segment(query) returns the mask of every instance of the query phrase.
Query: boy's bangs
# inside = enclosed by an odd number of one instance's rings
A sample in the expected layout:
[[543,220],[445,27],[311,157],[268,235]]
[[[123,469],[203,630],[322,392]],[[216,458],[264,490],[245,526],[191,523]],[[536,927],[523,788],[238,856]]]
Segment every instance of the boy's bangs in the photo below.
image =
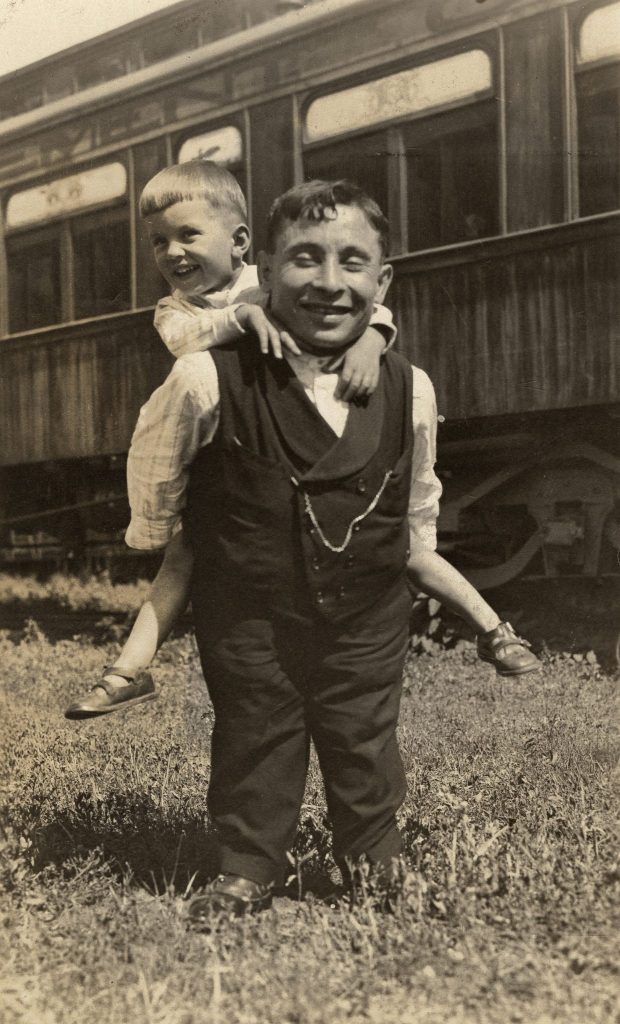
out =
[[245,198],[236,178],[228,171],[208,161],[196,160],[166,168],[149,181],[141,194],[139,207],[141,217],[147,217],[163,211],[173,205],[184,201],[203,200],[216,210],[228,210],[241,217],[244,222],[247,218],[247,206]]

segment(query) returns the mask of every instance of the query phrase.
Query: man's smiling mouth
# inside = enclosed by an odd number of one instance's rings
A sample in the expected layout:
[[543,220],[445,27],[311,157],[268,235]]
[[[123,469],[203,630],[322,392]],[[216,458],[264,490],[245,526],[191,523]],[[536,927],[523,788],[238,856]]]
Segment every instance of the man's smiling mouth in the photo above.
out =
[[324,317],[329,316],[335,316],[340,317],[349,314],[351,311],[349,307],[318,303],[304,302],[299,305],[304,311],[313,315]]
[[173,275],[182,277],[187,276],[195,271],[199,269],[198,265],[182,265],[184,266],[179,266],[172,269]]

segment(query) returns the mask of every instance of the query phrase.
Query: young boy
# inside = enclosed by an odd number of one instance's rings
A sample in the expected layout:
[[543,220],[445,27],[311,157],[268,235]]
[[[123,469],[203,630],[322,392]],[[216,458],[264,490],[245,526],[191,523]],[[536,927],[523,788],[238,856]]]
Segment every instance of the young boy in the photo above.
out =
[[[250,332],[258,338],[263,354],[271,348],[276,358],[282,358],[282,345],[296,356],[301,354],[290,333],[275,326],[264,314],[265,294],[258,286],[256,269],[242,262],[250,244],[245,199],[233,175],[207,161],[193,161],[160,171],[147,185],[141,197],[140,210],[149,227],[157,265],[173,292],[158,303],[154,323],[165,344],[176,357],[222,345]],[[179,527],[188,467],[183,468],[172,494],[172,510],[162,506],[140,524],[134,515],[130,529],[147,535],[132,546],[155,548],[167,546],[163,563],[116,664],[105,669],[101,681],[83,698],[72,704],[65,713],[68,718],[82,718],[109,713],[155,697],[151,675],[145,670],[188,602],[193,559]],[[412,539],[410,570],[414,584],[462,616],[478,634],[478,656],[494,665],[501,675],[517,675],[539,669],[539,663],[508,623],[501,623],[498,616],[462,576],[431,549],[434,538]],[[374,392],[379,378],[380,358],[387,340],[371,324],[393,331],[390,312],[376,304],[370,326],[347,351],[342,364],[336,397],[342,401],[366,397]],[[421,400],[434,405],[432,386],[422,371],[416,371],[424,393]],[[441,488],[433,473],[425,485],[436,504]],[[434,436],[426,438],[434,463]],[[134,477],[140,478],[140,467],[134,464]]]

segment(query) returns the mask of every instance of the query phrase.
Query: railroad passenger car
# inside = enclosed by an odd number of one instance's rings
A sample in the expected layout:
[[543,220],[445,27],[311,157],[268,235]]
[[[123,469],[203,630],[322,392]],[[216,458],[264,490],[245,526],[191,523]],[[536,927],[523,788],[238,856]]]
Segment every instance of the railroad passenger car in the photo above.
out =
[[1,539],[3,562],[109,558],[123,549],[125,456],[139,408],[168,371],[171,360],[152,328],[152,309],[162,291],[137,214],[137,200],[144,183],[163,165],[201,155],[219,161],[236,174],[248,196],[255,249],[262,247],[265,215],[276,194],[307,177],[352,177],[377,198],[390,217],[395,280],[390,297],[398,321],[400,350],[428,371],[436,386],[442,418],[439,459],[446,493],[440,523],[442,549],[483,588],[517,576],[598,576],[617,573],[620,532],[618,237],[620,233],[620,3],[586,0],[319,0],[305,5],[235,1],[227,25],[213,21],[221,5],[190,2],[0,81],[1,311],[0,331]]

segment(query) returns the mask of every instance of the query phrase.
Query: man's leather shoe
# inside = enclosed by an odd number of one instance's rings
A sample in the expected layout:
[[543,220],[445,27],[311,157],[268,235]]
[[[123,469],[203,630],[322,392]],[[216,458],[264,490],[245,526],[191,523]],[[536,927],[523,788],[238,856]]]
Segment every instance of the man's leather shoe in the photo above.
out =
[[190,924],[197,930],[210,931],[214,918],[220,915],[241,916],[260,912],[269,908],[272,903],[272,886],[268,884],[261,884],[238,875],[225,873],[219,875],[208,887],[204,894],[194,897],[190,903],[188,915]]
[[492,630],[480,635],[477,640],[477,652],[480,659],[493,665],[500,676],[515,676],[527,673],[540,671],[542,666],[539,660],[531,651],[529,642],[518,636],[509,622],[502,622]]
[[[105,669],[102,677],[86,696],[71,704],[65,711],[65,717],[69,719],[82,719],[94,717],[106,714],[136,705],[156,698],[154,683],[151,674],[145,671],[140,671],[134,676],[127,675],[120,669],[110,667]],[[127,679],[127,686],[115,687],[106,681],[105,675],[117,674]]]

